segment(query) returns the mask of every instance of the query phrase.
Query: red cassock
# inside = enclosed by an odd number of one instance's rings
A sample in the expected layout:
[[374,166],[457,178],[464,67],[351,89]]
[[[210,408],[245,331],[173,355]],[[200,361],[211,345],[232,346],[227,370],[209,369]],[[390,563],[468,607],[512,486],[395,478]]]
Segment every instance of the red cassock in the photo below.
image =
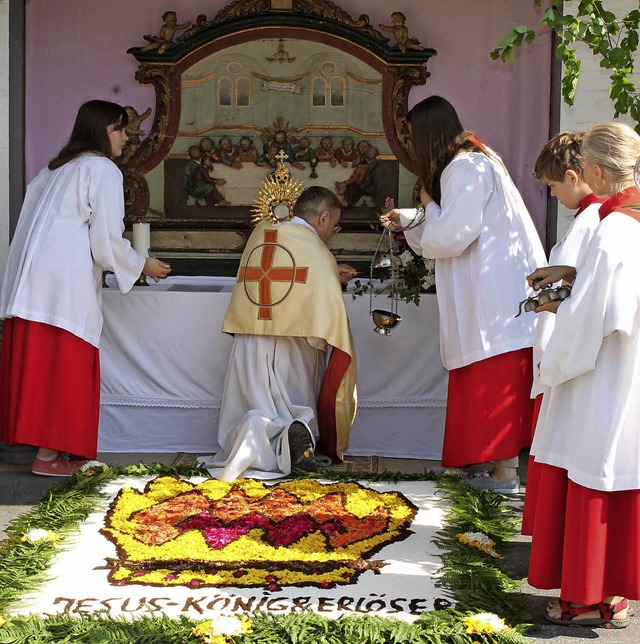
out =
[[447,407],[442,463],[445,467],[463,467],[471,464],[512,458],[531,445],[531,425],[534,401],[530,397],[532,374],[532,350],[527,348],[502,354],[482,360],[449,372]]
[[100,397],[100,366],[98,349],[67,331],[50,325],[16,318],[9,318],[5,321],[0,351],[0,438],[6,445],[23,444],[56,450],[91,459],[96,458]]

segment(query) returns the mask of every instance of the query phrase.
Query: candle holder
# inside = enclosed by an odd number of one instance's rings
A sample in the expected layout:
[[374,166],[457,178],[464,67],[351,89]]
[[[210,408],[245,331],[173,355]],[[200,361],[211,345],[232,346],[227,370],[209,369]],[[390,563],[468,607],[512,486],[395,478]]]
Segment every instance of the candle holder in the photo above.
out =
[[140,277],[134,282],[134,286],[149,286],[148,282],[147,281],[147,276],[143,273],[141,273]]
[[[148,258],[150,255],[149,251],[151,243],[151,237],[150,224],[141,220],[133,224],[132,229],[132,245],[135,250],[144,257]],[[149,286],[146,276],[142,272],[140,276],[133,286]]]

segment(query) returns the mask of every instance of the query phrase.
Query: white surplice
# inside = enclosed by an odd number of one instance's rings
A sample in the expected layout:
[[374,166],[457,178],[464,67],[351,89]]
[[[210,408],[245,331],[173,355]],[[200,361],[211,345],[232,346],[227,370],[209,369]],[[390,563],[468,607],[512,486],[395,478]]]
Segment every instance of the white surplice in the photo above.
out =
[[214,478],[230,482],[241,476],[262,479],[273,479],[288,475],[292,469],[288,441],[288,429],[294,420],[301,422],[310,430],[315,441],[318,435],[316,403],[325,369],[326,351],[313,347],[305,338],[270,336],[253,336],[236,334],[234,338],[224,390],[218,434],[218,439],[221,449],[214,457],[202,460]]
[[[599,215],[600,202],[596,202],[589,205],[573,219],[563,238],[554,245],[549,254],[549,266],[559,265],[576,266],[580,265],[597,226],[600,222]],[[531,397],[536,398],[539,394],[543,394],[548,388],[540,382],[538,366],[555,325],[556,315],[550,312],[542,312],[538,314],[535,343],[533,349],[533,381]]]
[[110,159],[94,154],[85,154],[55,170],[45,169],[29,184],[4,272],[0,296],[0,318],[13,317],[44,323],[64,329],[97,347],[102,329],[102,271],[113,271],[121,292],[128,292],[141,273],[145,260],[123,237],[124,202],[122,173]]
[[560,304],[554,329],[542,358],[540,376],[543,383],[552,388],[544,395],[531,451],[536,461],[565,469],[570,480],[584,487],[608,492],[640,488],[640,329],[640,223],[625,214],[612,212],[599,225],[578,269],[571,296]]
[[[527,286],[526,276],[538,267],[546,265],[546,256],[533,222],[517,189],[497,156],[464,152],[458,154],[445,168],[441,177],[441,206],[432,201],[427,207],[424,222],[405,232],[408,243],[419,254],[436,260],[436,283],[440,320],[441,355],[444,367],[451,370],[497,355],[533,346],[536,316],[516,316],[518,303],[533,293]],[[400,222],[404,226],[416,224],[416,209],[402,209]]]

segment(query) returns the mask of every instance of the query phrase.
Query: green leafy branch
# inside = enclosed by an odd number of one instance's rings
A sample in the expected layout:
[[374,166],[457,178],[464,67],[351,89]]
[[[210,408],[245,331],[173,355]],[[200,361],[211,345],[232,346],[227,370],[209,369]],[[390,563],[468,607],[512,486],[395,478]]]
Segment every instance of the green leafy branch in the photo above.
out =
[[[627,113],[637,124],[636,130],[640,131],[640,93],[631,80],[639,44],[640,9],[633,9],[621,18],[605,7],[605,0],[550,0],[550,6],[544,13],[538,28],[545,27],[557,35],[556,57],[563,63],[562,95],[566,104],[573,105],[582,62],[574,43],[583,43],[593,55],[599,57],[601,67],[610,71],[610,83],[609,94],[615,109],[614,118]],[[513,62],[515,50],[524,45],[533,42],[539,34],[535,29],[524,25],[513,25],[490,54],[492,59]],[[537,6],[541,6],[543,0],[533,0]]]

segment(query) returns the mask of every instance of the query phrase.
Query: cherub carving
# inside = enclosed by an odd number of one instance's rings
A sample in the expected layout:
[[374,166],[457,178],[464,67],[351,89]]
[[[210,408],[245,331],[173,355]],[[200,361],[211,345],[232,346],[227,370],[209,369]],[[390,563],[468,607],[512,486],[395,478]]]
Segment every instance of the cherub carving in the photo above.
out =
[[148,107],[142,114],[138,114],[135,108],[131,106],[124,106],[128,117],[128,123],[125,130],[129,138],[128,143],[132,145],[138,145],[146,132],[140,128],[140,124],[149,117],[152,111],[152,107]]
[[177,38],[178,41],[183,42],[189,39],[197,33],[208,27],[214,23],[213,19],[208,21],[205,14],[199,14],[196,19],[195,24],[190,28],[185,31],[181,36]]
[[382,30],[393,33],[396,39],[396,45],[399,50],[404,53],[409,49],[420,50],[425,50],[419,43],[418,39],[409,36],[408,29],[405,24],[406,18],[402,12],[396,11],[391,14],[392,26],[378,25]]
[[129,161],[134,155],[140,146],[141,142],[141,138],[146,133],[140,128],[140,124],[151,114],[152,110],[149,106],[140,116],[132,106],[124,106],[128,117],[128,123],[125,129],[128,136],[128,140],[124,148],[121,156],[118,160],[119,165],[127,165]]
[[142,37],[150,43],[140,50],[143,51],[157,50],[158,54],[162,54],[173,44],[176,31],[188,28],[191,24],[190,20],[182,24],[177,24],[177,15],[175,11],[167,11],[162,15],[163,25],[158,36],[148,35]]

